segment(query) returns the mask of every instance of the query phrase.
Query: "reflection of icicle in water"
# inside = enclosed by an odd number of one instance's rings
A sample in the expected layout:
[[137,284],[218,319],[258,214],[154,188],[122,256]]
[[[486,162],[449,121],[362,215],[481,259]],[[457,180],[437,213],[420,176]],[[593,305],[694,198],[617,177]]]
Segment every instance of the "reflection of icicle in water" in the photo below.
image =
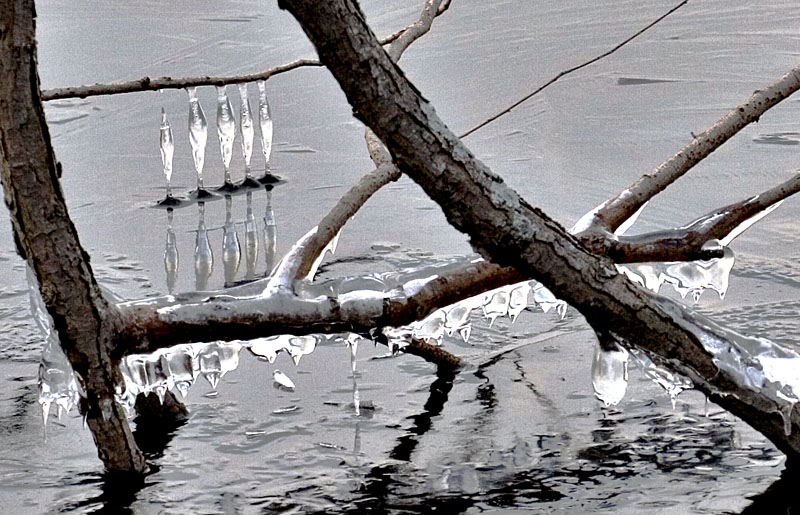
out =
[[356,416],[360,416],[360,393],[358,389],[356,367],[357,369],[357,350],[360,336],[354,333],[348,335],[346,342],[350,350],[350,355],[352,379],[352,393],[354,412]]
[[271,272],[275,263],[277,240],[277,229],[272,204],[272,199],[271,188],[267,186],[266,189],[267,190],[266,207],[264,219],[264,235],[265,247],[264,251],[265,255],[266,271],[268,275]]
[[198,202],[199,216],[195,248],[195,264],[196,286],[196,290],[205,290],[209,279],[213,271],[213,253],[209,241],[204,219],[204,202]]
[[[621,265],[617,265],[618,269],[630,279],[657,293],[663,284],[671,284],[676,291],[683,297],[690,293],[695,303],[699,300],[701,293],[706,289],[713,289],[723,299],[728,287],[730,273],[734,264],[734,253],[729,247],[722,247],[724,257],[707,260],[702,260],[687,262],[641,263]],[[712,240],[705,246],[718,246],[717,240]]]
[[628,381],[628,351],[612,340],[608,342],[596,342],[592,367],[592,383],[596,397],[607,406],[617,405],[625,395]]
[[245,280],[251,280],[254,278],[258,255],[258,237],[255,217],[253,213],[252,202],[252,191],[248,191],[246,195],[245,241],[246,273]]
[[260,137],[262,146],[262,150],[265,160],[265,164],[268,171],[268,167],[272,149],[273,133],[273,122],[271,116],[270,108],[266,93],[266,81],[258,81],[259,95],[259,115]]
[[160,148],[164,174],[166,181],[166,199],[172,198],[171,183],[174,148],[174,143],[173,134],[164,108],[162,106],[161,111],[160,140]]
[[61,347],[57,334],[54,329],[52,319],[47,311],[38,288],[38,283],[30,268],[26,267],[31,313],[44,338],[45,344],[42,354],[38,372],[38,384],[39,402],[42,408],[43,424],[46,424],[52,404],[56,404],[58,417],[63,413],[67,413],[80,401],[81,391],[76,376],[68,360]]
[[670,398],[673,409],[675,409],[677,397],[682,391],[693,388],[693,383],[687,378],[677,374],[657,365],[643,352],[637,349],[631,349],[629,353],[637,367],[647,376],[664,389]]
[[233,110],[227,94],[225,86],[217,86],[217,130],[224,170],[224,183],[222,188],[227,189],[231,188],[233,185],[230,174],[230,164],[232,156],[232,150],[235,137],[235,120]]
[[189,128],[190,142],[192,149],[193,160],[197,176],[197,183],[198,195],[201,195],[204,189],[203,179],[204,156],[207,139],[207,124],[205,115],[197,97],[196,87],[190,87],[185,89],[189,96],[189,103],[190,107],[189,116]]
[[226,206],[226,217],[223,229],[223,262],[225,285],[226,287],[232,285],[235,281],[235,277],[240,263],[241,251],[235,224],[232,219],[231,207],[232,201],[230,194],[225,196]]
[[173,226],[173,208],[167,208],[168,219],[168,223],[164,256],[164,263],[168,293],[172,294],[176,284],[178,276],[179,262],[179,258],[176,235]]
[[245,180],[248,185],[252,185],[256,184],[252,176],[250,163],[252,155],[254,136],[254,125],[248,95],[247,83],[240,83],[238,87],[240,98],[240,131],[242,135],[242,150],[245,163]]

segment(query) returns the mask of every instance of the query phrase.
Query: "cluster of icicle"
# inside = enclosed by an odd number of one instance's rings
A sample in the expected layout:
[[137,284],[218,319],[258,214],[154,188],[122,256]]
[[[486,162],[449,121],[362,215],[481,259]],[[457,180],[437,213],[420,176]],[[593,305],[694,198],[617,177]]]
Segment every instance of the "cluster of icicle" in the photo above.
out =
[[[189,117],[188,128],[194,166],[197,177],[197,192],[204,192],[204,174],[205,152],[208,135],[208,122],[194,86],[186,89],[189,100]],[[234,184],[231,177],[230,167],[236,130],[235,114],[225,86],[217,86],[217,103],[216,116],[217,132],[224,169],[224,188],[233,188]],[[242,138],[242,152],[245,163],[245,182],[253,185],[255,180],[251,171],[251,160],[255,135],[255,123],[248,95],[247,84],[239,84],[239,125]],[[259,92],[257,117],[263,156],[268,167],[272,150],[273,132],[273,122],[266,92],[266,82],[262,80],[257,82]],[[174,140],[173,133],[165,109],[161,108],[160,147],[167,187],[167,198],[172,198],[171,183],[173,170]]]

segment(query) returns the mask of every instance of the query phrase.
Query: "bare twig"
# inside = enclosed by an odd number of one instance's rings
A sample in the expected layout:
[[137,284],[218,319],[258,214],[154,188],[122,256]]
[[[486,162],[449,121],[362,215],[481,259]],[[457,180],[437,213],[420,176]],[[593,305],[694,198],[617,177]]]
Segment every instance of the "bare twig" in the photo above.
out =
[[494,121],[507,114],[520,105],[536,95],[549,86],[565,76],[588,66],[614,53],[659,23],[664,19],[688,3],[689,0],[684,0],[664,14],[628,38],[609,50],[581,64],[565,70],[561,72],[539,87],[530,93],[526,95],[502,111],[478,124],[462,134],[459,137],[463,139]]
[[[110,95],[126,93],[150,91],[165,89],[182,89],[187,87],[208,86],[222,86],[270,79],[273,76],[304,67],[321,67],[320,61],[313,59],[300,59],[256,73],[220,76],[207,76],[176,78],[168,77],[161,77],[157,78],[145,77],[139,79],[114,83],[99,83],[74,87],[56,88],[41,91],[41,97],[43,101],[48,101],[71,98],[84,98],[92,96]],[[395,42],[410,32],[420,30],[420,20],[413,24],[383,39],[380,43],[384,45]],[[440,6],[436,2],[437,8],[432,17],[438,16],[445,12],[450,4],[449,0]],[[403,44],[407,46],[411,41]],[[423,13],[429,13],[427,9]]]
[[637,181],[613,198],[605,202],[596,210],[592,219],[588,224],[590,229],[600,227],[612,232],[631,215],[649,200],[687,172],[696,164],[709,155],[748,124],[758,120],[767,111],[795,92],[800,88],[800,66],[797,66],[779,79],[760,90],[755,91],[747,101],[733,109],[712,126],[696,136],[692,141],[650,173],[642,176]]

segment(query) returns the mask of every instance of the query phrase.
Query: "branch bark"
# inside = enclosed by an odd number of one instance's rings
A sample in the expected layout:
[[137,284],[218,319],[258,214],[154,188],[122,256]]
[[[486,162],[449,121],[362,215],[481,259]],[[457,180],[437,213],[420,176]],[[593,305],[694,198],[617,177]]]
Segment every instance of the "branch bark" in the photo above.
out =
[[[571,235],[540,211],[530,206],[475,157],[438,118],[433,110],[378,44],[357,5],[347,0],[280,0],[278,5],[292,12],[317,48],[321,61],[330,69],[344,91],[358,118],[365,122],[387,146],[399,168],[417,182],[442,209],[453,226],[469,235],[474,249],[498,264],[512,267],[539,280],[555,294],[578,309],[596,331],[641,348],[690,378],[699,390],[761,432],[790,457],[800,456],[800,415],[789,406],[791,432],[785,433],[781,413],[787,406],[752,389],[740,386],[735,373],[718,366],[702,339],[710,334],[709,324],[687,316],[678,306],[648,293],[618,274],[609,260],[591,254]],[[772,106],[784,97],[772,96],[759,100]]]
[[136,446],[124,412],[115,399],[115,388],[123,382],[113,352],[115,337],[121,327],[119,312],[104,299],[92,273],[88,256],[81,246],[75,229],[68,215],[58,177],[60,171],[52,148],[39,93],[39,80],[37,70],[33,0],[5,1],[0,12],[0,102],[0,171],[18,250],[36,276],[43,298],[65,351],[86,392],[86,418],[102,460],[108,470],[144,472],[146,468],[144,457]]

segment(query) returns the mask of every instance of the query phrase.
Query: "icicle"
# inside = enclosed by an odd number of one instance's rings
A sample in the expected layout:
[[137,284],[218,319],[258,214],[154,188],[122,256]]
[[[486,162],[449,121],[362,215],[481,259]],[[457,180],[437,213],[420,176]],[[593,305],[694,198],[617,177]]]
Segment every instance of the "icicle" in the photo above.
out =
[[226,287],[232,285],[235,281],[235,277],[240,263],[241,255],[241,249],[235,224],[232,219],[231,206],[232,202],[231,195],[225,194],[226,210],[226,217],[223,229],[223,264],[225,284]]
[[504,287],[489,292],[487,293],[482,307],[484,315],[489,321],[489,327],[492,326],[497,317],[505,315],[508,313],[510,298],[508,288]]
[[295,385],[291,379],[285,374],[279,370],[276,369],[273,374],[273,378],[275,383],[280,387],[290,390],[295,390]]
[[521,313],[523,311],[527,308],[530,290],[532,289],[528,281],[516,286],[511,290],[509,302],[508,313],[513,323]]
[[266,90],[266,81],[258,81],[259,95],[259,115],[260,135],[262,147],[262,151],[265,159],[265,165],[268,172],[269,169],[269,162],[272,150],[273,132],[273,123],[269,104],[267,99]]
[[693,384],[689,379],[674,373],[661,366],[656,365],[646,354],[639,350],[631,349],[630,354],[638,368],[644,372],[646,376],[653,380],[657,384],[663,388],[668,395],[674,410],[678,395],[685,390],[693,388]]
[[248,191],[246,195],[246,200],[245,237],[246,276],[246,280],[252,280],[255,276],[255,272],[258,255],[258,237],[256,224],[252,206],[252,191]]
[[171,181],[173,160],[174,148],[174,140],[172,131],[164,108],[162,106],[161,111],[160,140],[160,148],[163,167],[163,171],[166,181],[166,199],[172,199]]
[[440,309],[435,311],[423,320],[411,324],[412,333],[415,338],[426,340],[429,344],[434,342],[438,345],[441,345],[443,336],[445,331],[445,327],[446,313]]
[[208,343],[198,354],[199,368],[202,375],[209,383],[214,391],[216,390],[222,374],[222,367],[219,352],[216,343]]
[[196,286],[196,290],[205,290],[209,279],[213,271],[213,253],[209,241],[204,218],[204,202],[198,202],[199,218],[196,237],[195,252],[195,264]]
[[471,324],[470,326],[469,324],[464,326],[459,329],[459,334],[462,339],[465,343],[467,343],[471,333]]
[[164,255],[164,266],[166,274],[166,280],[168,293],[172,294],[178,279],[179,261],[179,257],[176,234],[173,228],[173,208],[167,208],[168,224],[166,238],[166,243]]
[[228,191],[234,188],[230,174],[230,164],[232,156],[232,150],[235,137],[235,122],[233,110],[227,94],[225,86],[217,86],[217,130],[220,146],[220,150],[224,168],[224,184],[218,189]]
[[299,364],[300,358],[311,353],[315,350],[318,338],[316,335],[306,335],[304,336],[290,336],[288,339],[287,351],[288,351],[296,367]]
[[628,376],[628,352],[615,342],[609,342],[608,346],[614,346],[611,350],[604,349],[602,343],[598,342],[595,345],[595,351],[592,366],[592,383],[596,397],[603,402],[605,406],[617,405],[623,398],[627,390]]
[[189,132],[194,164],[197,175],[197,196],[201,197],[209,194],[204,190],[203,179],[204,156],[207,139],[207,124],[205,115],[197,97],[196,87],[190,87],[185,89],[189,96],[190,109],[189,114]]
[[248,185],[253,185],[257,184],[252,176],[250,164],[252,155],[254,136],[254,125],[248,95],[247,83],[240,83],[238,87],[240,98],[240,129],[242,136],[242,151],[245,163],[245,180]]
[[165,357],[170,374],[171,382],[176,390],[181,394],[182,398],[186,398],[190,388],[194,383],[198,371],[195,370],[193,361],[194,349],[193,345],[179,345],[166,351]]

